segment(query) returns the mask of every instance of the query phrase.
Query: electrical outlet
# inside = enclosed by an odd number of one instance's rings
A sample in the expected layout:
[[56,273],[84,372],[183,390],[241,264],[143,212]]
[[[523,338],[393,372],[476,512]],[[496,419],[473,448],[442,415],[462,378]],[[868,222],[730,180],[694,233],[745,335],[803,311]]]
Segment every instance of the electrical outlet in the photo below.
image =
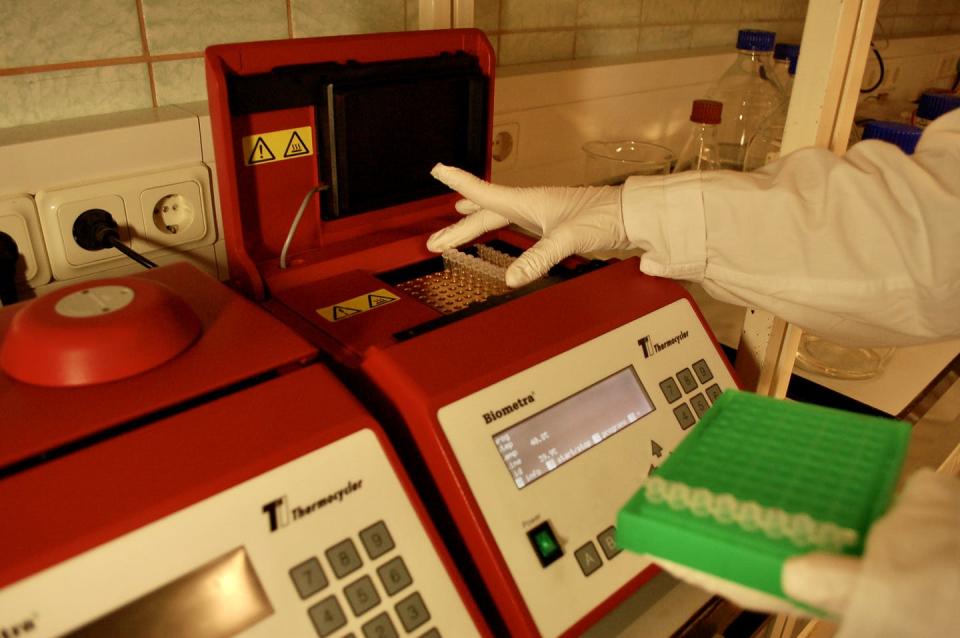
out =
[[493,130],[491,154],[493,158],[495,167],[499,170],[506,170],[512,168],[517,163],[519,143],[519,124],[515,122],[506,122],[508,123],[495,124]]
[[32,198],[26,195],[19,195],[0,199],[0,230],[14,239],[21,257],[17,265],[16,276],[18,286],[34,288],[49,282],[51,273],[37,212]]
[[209,170],[201,164],[120,178],[86,185],[38,191],[36,200],[54,278],[64,280],[87,276],[124,265],[128,258],[115,249],[87,250],[78,245],[73,236],[73,225],[83,212],[93,209],[106,210],[118,224],[121,241],[150,259],[178,254],[213,243],[216,239]]
[[134,250],[147,251],[196,243],[206,237],[212,222],[212,206],[209,200],[209,174],[203,165],[168,173],[157,177],[180,181],[149,188],[139,192],[139,202],[143,233],[134,240]]

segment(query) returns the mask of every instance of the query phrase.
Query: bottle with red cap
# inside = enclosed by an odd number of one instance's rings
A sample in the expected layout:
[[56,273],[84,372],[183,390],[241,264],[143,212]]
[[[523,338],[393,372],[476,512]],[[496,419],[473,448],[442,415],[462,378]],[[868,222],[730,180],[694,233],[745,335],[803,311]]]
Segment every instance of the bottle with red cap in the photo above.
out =
[[673,172],[678,172],[692,170],[716,170],[721,168],[719,152],[718,129],[721,122],[723,104],[717,101],[704,99],[693,100],[690,118],[692,129],[689,137],[678,157]]

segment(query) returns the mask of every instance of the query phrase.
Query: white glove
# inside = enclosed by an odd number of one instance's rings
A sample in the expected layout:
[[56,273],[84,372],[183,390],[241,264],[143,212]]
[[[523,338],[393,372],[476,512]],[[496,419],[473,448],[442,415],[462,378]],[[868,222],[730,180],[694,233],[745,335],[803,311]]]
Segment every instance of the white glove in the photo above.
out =
[[791,559],[783,566],[782,579],[783,591],[793,598],[842,617],[837,638],[935,637],[960,635],[960,482],[957,478],[921,469],[910,478],[891,511],[874,524],[869,534],[862,560],[817,552]]
[[435,233],[428,239],[427,246],[430,251],[440,252],[467,242],[485,233],[513,223],[542,237],[506,270],[506,285],[513,287],[522,286],[544,275],[553,266],[570,255],[602,250],[616,250],[630,248],[622,218],[619,187],[556,187],[516,188],[490,184],[460,169],[437,164],[431,172],[434,177],[462,195],[465,199],[458,201],[455,208],[466,217],[454,224]]

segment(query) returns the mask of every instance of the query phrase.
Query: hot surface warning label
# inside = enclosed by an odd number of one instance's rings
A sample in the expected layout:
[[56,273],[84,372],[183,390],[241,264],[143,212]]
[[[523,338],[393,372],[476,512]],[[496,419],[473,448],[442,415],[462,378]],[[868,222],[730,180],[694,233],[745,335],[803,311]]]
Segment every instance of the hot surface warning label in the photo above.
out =
[[243,161],[246,166],[253,166],[305,156],[313,155],[311,127],[307,126],[291,129],[268,132],[246,136],[242,138],[242,145]]
[[379,289],[327,307],[317,309],[316,312],[327,321],[334,322],[351,317],[366,311],[397,301],[400,297],[385,289]]

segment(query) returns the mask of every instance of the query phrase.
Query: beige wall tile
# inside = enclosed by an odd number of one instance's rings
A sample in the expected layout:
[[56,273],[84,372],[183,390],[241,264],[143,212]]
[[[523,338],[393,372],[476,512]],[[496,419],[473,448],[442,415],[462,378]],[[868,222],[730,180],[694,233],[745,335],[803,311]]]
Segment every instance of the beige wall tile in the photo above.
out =
[[738,27],[737,23],[721,23],[719,24],[711,24],[693,25],[691,35],[691,42],[690,46],[695,48],[704,47],[728,46],[732,51],[736,44]]
[[488,32],[498,31],[500,19],[500,0],[475,0],[474,5],[475,21],[474,23],[476,27]]
[[56,0],[0,0],[0,67],[5,68],[132,56],[142,54],[139,20],[135,0],[87,0],[67,3]]
[[33,74],[0,77],[0,93],[3,97],[0,113],[0,128],[42,122],[153,106],[146,64],[131,64],[114,66],[56,71]]
[[658,24],[687,24],[693,21],[696,7],[696,0],[644,0],[641,17],[643,25]]
[[500,64],[513,64],[573,59],[575,31],[562,31],[560,32],[537,32],[517,34],[504,34],[500,36]]
[[638,25],[640,21],[641,0],[580,0],[577,13],[577,26],[590,25],[595,25],[619,27]]
[[576,24],[577,12],[577,0],[501,0],[501,10],[500,25],[502,30],[512,30],[563,27],[571,27]]
[[737,19],[740,14],[740,4],[741,0],[696,0],[694,14],[694,20],[698,22],[723,22]]
[[206,46],[223,43],[282,38],[287,37],[286,6],[284,0],[143,0],[149,48],[152,54],[191,52],[202,51]]
[[414,31],[419,29],[419,0],[406,0],[406,14],[405,23],[407,31]]
[[781,18],[788,20],[802,20],[806,14],[808,4],[807,0],[782,0]]
[[777,41],[782,42],[790,42],[799,43],[802,37],[804,22],[799,20],[795,21],[790,21],[780,22],[777,26]]
[[896,15],[898,7],[898,3],[897,0],[881,0],[878,12],[878,17],[883,17]]
[[302,37],[401,31],[405,30],[405,0],[367,0],[363,2],[345,3],[339,0],[294,0],[293,10],[294,37]]
[[675,50],[685,49],[691,47],[693,29],[693,25],[666,25],[662,26],[645,26],[640,28],[638,49],[641,52]]
[[741,0],[741,19],[746,21],[761,20],[773,20],[779,18],[781,14],[781,0]]
[[178,104],[206,100],[207,96],[205,80],[205,68],[203,58],[153,63],[153,71],[158,103],[162,105],[167,104]]
[[635,27],[620,29],[586,29],[578,30],[576,36],[575,54],[577,58],[624,55],[637,53],[639,29]]

